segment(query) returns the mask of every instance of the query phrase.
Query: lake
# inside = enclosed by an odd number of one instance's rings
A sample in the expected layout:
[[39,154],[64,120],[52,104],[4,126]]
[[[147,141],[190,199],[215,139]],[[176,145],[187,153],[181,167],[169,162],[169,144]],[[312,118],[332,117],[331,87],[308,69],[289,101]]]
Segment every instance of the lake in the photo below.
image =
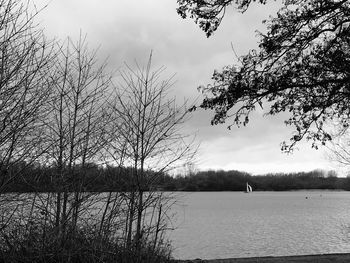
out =
[[172,226],[176,228],[168,234],[174,248],[174,258],[187,259],[200,258],[205,259],[239,257],[272,256],[332,253],[350,252],[350,192],[326,191],[296,191],[294,192],[255,192],[247,194],[242,192],[204,192],[182,193],[178,194],[178,203],[171,209],[175,213]]

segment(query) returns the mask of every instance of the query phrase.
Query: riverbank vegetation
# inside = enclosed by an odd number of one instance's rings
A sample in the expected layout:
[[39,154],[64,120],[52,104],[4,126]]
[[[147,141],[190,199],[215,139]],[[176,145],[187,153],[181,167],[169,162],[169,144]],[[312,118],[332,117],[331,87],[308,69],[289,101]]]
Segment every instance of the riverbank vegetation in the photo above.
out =
[[[170,258],[170,249],[163,232],[167,229],[168,217],[167,212],[173,201],[171,195],[155,191],[160,175],[193,159],[196,149],[190,136],[184,135],[181,131],[182,124],[189,118],[186,101],[180,105],[168,94],[174,82],[172,76],[164,77],[165,67],[154,69],[152,65],[152,51],[145,66],[136,63],[134,67],[127,65],[118,71],[118,78],[107,71],[107,63],[99,59],[98,52],[89,48],[86,36],[81,35],[77,40],[69,38],[63,41],[47,39],[36,18],[40,12],[31,1],[1,0],[0,5],[0,211],[0,259],[4,262],[167,262]],[[127,177],[127,186],[121,186],[114,177],[122,179]]]

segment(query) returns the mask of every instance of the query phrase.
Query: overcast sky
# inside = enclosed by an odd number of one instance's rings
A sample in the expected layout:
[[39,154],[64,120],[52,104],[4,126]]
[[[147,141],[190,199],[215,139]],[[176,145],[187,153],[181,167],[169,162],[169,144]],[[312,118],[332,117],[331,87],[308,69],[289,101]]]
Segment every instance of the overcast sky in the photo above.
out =
[[[241,14],[232,9],[228,12],[219,30],[208,40],[205,35],[192,20],[183,20],[176,12],[176,0],[53,0],[49,2],[42,0],[34,0],[39,7],[48,2],[48,6],[40,15],[40,22],[48,36],[64,40],[68,36],[77,39],[81,30],[86,35],[91,49],[99,47],[99,55],[102,60],[107,57],[110,69],[118,69],[126,62],[132,65],[135,59],[141,63],[145,63],[151,50],[153,50],[153,63],[155,67],[163,65],[167,68],[164,78],[176,73],[176,82],[173,88],[177,99],[181,102],[185,97],[191,100],[200,99],[200,94],[196,91],[199,85],[209,83],[214,69],[220,70],[223,66],[235,63],[235,56],[231,47],[231,42],[238,55],[243,55],[250,49],[256,48],[258,39],[255,30],[264,31],[264,26],[261,21],[274,14],[278,8],[279,2],[273,2],[266,6],[254,5],[248,12]],[[227,130],[226,125],[214,126],[210,125],[211,112],[198,111],[194,113],[192,118],[187,124],[186,130],[197,133],[197,138],[201,143],[196,165],[197,169],[231,169],[240,170],[256,174],[275,172],[308,171],[315,169],[335,169],[334,165],[326,158],[325,151],[312,149],[310,144],[299,144],[297,149],[291,156],[280,152],[280,143],[284,140],[288,140],[291,134],[291,128],[284,125],[283,120],[287,116],[267,117],[263,118],[263,109],[252,116],[251,121],[247,127]]]

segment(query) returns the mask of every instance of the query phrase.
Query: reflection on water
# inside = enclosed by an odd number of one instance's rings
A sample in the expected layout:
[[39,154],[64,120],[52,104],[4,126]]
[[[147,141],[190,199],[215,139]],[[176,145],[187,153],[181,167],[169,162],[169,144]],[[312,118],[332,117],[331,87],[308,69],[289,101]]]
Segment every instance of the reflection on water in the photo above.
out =
[[309,254],[350,252],[350,192],[314,191],[310,192],[302,191],[296,192],[256,192],[248,194],[235,192],[213,192],[185,193],[173,208],[176,213],[174,224],[177,228],[169,234],[170,238],[175,249],[174,256],[181,259],[200,258],[216,258],[239,257],[267,256]]

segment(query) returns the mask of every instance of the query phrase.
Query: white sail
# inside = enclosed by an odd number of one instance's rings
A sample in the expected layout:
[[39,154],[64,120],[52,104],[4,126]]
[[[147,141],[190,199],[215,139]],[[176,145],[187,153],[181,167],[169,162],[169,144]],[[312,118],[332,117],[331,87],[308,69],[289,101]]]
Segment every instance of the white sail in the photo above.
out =
[[252,188],[248,183],[249,192],[252,192]]
[[252,192],[252,188],[247,182],[246,187],[246,192],[248,193]]

